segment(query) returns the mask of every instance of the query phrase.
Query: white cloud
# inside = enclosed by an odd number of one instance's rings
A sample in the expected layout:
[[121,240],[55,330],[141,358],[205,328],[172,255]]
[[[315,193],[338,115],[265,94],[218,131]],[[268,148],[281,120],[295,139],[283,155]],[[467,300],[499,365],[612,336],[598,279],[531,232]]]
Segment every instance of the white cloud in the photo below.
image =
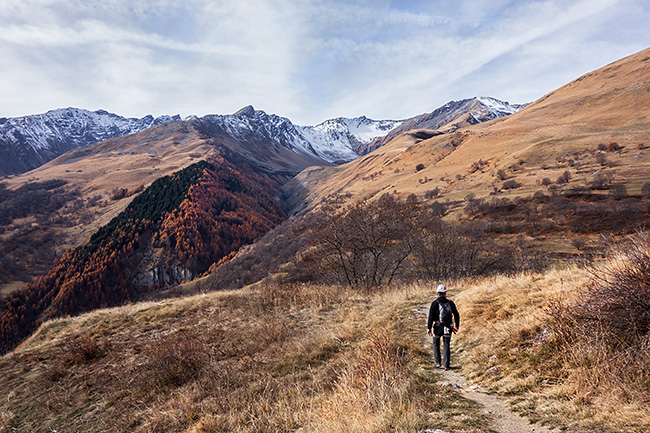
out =
[[0,74],[0,116],[15,116],[65,106],[107,109],[123,115],[228,113],[248,104],[288,117],[300,124],[313,124],[338,115],[402,118],[432,110],[452,99],[486,95],[522,102],[534,99],[585,72],[650,45],[648,30],[649,8],[642,0],[532,1],[495,0],[488,3],[467,0],[413,1],[264,0],[236,1],[106,0],[98,3],[79,0],[4,0],[0,13],[0,58],[4,59]]

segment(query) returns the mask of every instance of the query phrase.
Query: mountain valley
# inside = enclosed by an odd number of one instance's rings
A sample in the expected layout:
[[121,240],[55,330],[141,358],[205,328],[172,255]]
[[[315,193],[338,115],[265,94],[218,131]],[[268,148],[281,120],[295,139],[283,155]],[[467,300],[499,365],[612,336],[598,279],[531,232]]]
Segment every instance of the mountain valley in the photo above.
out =
[[[231,115],[126,119],[109,113],[70,109],[0,121],[0,149],[7,148],[0,193],[0,389],[17,389],[0,406],[1,428],[111,431],[110,418],[127,431],[260,431],[262,426],[278,426],[274,431],[381,431],[434,431],[434,426],[462,432],[490,431],[489,415],[434,378],[431,361],[422,348],[423,313],[433,282],[448,281],[473,331],[459,337],[456,355],[467,364],[463,374],[494,392],[513,397],[512,407],[545,425],[577,432],[643,431],[647,426],[648,334],[647,235],[642,234],[650,222],[650,48],[588,73],[529,104],[516,105],[485,97],[450,102],[432,112],[404,120],[372,120],[365,117],[331,119],[315,126],[297,126],[288,119],[247,106]],[[595,325],[607,307],[618,308],[636,324],[609,332]],[[59,387],[74,387],[69,400],[54,400],[44,412],[33,411]],[[612,422],[592,414],[601,409],[610,414],[625,406]],[[69,135],[54,127],[48,115],[71,127]],[[139,406],[132,420],[123,414],[131,405]],[[598,379],[585,365],[594,365],[604,371]],[[624,309],[631,296],[635,299],[633,311]],[[437,416],[433,403],[448,417]]]

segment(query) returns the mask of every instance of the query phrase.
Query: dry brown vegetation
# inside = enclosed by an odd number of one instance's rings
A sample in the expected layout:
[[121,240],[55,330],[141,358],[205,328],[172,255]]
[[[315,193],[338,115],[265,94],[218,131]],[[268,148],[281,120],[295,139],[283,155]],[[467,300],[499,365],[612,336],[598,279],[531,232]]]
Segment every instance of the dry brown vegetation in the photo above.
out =
[[[593,270],[574,268],[540,274],[522,275],[516,278],[497,277],[480,281],[461,292],[455,301],[465,316],[464,327],[470,327],[473,332],[459,334],[458,342],[464,347],[463,360],[467,374],[474,380],[488,384],[492,391],[511,396],[514,409],[531,418],[552,426],[569,427],[569,431],[644,432],[650,428],[650,414],[648,330],[648,248],[647,239],[642,253],[635,253],[644,260],[631,263],[628,249],[623,263],[618,257],[615,265]],[[623,281],[633,283],[613,288]]]
[[213,432],[282,432],[299,430],[305,432],[354,432],[417,431],[438,427],[464,432],[485,431],[485,418],[472,403],[457,396],[447,387],[438,386],[431,375],[429,354],[421,351],[424,323],[416,311],[422,302],[417,288],[412,287],[370,294],[339,287],[298,285],[202,295],[179,300],[142,304],[95,312],[81,317],[49,322],[14,352],[0,359],[0,388],[5,396],[0,403],[0,430],[40,432],[58,431]]
[[[0,359],[0,388],[7,398],[0,401],[0,426],[8,431],[58,431],[215,432],[225,431],[258,432],[365,432],[441,430],[459,432],[487,432],[489,419],[478,405],[459,396],[453,389],[438,383],[431,369],[431,355],[423,349],[426,312],[435,284],[418,283],[369,292],[332,285],[269,285],[99,311],[77,318],[47,322],[14,352]],[[550,312],[579,307],[597,273],[574,267],[562,270],[461,280],[448,282],[461,315],[461,329],[452,346],[452,360],[469,379],[510,398],[512,407],[536,422],[575,432],[643,432],[650,426],[646,343],[635,345],[637,357],[625,357],[600,346],[589,346],[582,332],[566,333]],[[620,368],[632,358],[636,363],[622,374]]]
[[[647,106],[650,102],[648,74],[649,50],[645,50],[586,75],[541,98],[513,115],[420,140],[407,133],[398,137],[363,157],[331,170],[311,171],[307,176],[296,178],[291,186],[293,190],[300,190],[305,203],[317,204],[319,199],[335,193],[350,193],[353,198],[377,198],[386,192],[395,192],[402,198],[414,193],[420,198],[432,198],[427,192],[439,187],[436,196],[446,200],[457,201],[472,192],[478,199],[495,192],[512,199],[517,195],[526,196],[550,187],[574,186],[592,182],[599,173],[615,176],[616,182],[624,184],[630,194],[637,194],[647,177],[650,161],[650,153],[638,147],[638,143],[646,141],[648,134]],[[368,173],[383,172],[382,177],[370,179]],[[425,183],[419,181],[424,178],[433,180]],[[543,186],[537,182],[546,179]],[[425,168],[416,171],[421,164]]]

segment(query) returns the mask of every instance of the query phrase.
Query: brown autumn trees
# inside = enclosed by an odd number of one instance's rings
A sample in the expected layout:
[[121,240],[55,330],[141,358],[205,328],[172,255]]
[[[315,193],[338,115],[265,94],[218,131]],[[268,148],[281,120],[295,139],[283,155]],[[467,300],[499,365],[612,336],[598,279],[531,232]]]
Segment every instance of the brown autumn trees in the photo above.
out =
[[[66,252],[49,272],[36,283],[18,291],[0,304],[0,354],[8,351],[29,334],[44,320],[65,315],[72,315],[98,308],[117,305],[136,300],[157,287],[179,284],[184,279],[200,275],[208,270],[212,264],[265,233],[284,219],[284,214],[276,202],[277,186],[273,181],[236,168],[226,160],[219,160],[212,164],[202,162],[157,180],[140,195],[135,198],[123,212],[95,233],[88,244]],[[147,259],[156,253],[165,278],[153,281],[142,274],[148,266]]]
[[426,207],[414,200],[399,201],[387,194],[374,202],[364,202],[344,207],[333,205],[325,206],[310,236],[311,250],[302,266],[311,268],[316,271],[316,277],[326,281],[336,281],[354,287],[376,287],[390,284],[397,279],[403,280],[452,278],[473,275],[515,271],[518,264],[506,253],[507,247],[492,244],[480,229],[463,228],[443,222],[440,214],[433,208]]
[[376,287],[389,283],[406,268],[406,262],[412,254],[419,239],[422,228],[417,205],[412,202],[398,202],[386,194],[376,202],[366,202],[343,208],[325,206],[321,219],[313,231],[311,239],[315,247],[310,256],[322,272],[329,273],[350,286]]

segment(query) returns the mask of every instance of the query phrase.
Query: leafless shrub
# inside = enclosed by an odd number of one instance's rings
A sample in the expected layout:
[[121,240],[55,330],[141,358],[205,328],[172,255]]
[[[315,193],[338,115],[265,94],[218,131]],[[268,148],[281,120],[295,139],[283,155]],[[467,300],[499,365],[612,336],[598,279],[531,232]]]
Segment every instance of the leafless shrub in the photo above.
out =
[[546,177],[541,180],[541,184],[545,186],[548,186],[552,184],[552,180],[550,178]]
[[444,216],[447,212],[449,208],[449,204],[447,203],[443,203],[439,201],[436,201],[431,204],[429,208],[430,210],[430,215],[433,217],[440,217]]
[[430,199],[438,197],[440,193],[440,188],[438,187],[434,188],[434,189],[426,191],[424,195],[426,199]]
[[83,334],[73,339],[67,343],[64,349],[64,354],[63,358],[64,362],[72,364],[79,364],[88,363],[105,355],[105,348],[100,345],[97,341],[86,334]]
[[470,216],[476,216],[480,211],[482,200],[475,198],[473,193],[472,193],[465,197],[466,202],[465,209],[466,214]]
[[571,355],[565,357],[571,368],[584,368],[588,365],[589,370],[598,371],[602,383],[608,383],[617,388],[624,386],[631,393],[645,394],[650,387],[650,365],[646,362],[650,355],[650,239],[647,233],[640,233],[622,244],[612,246],[612,259],[604,265],[594,268],[590,285],[573,304],[554,303],[549,310],[549,315],[560,344],[559,352],[569,349]]
[[650,182],[647,182],[642,186],[641,193],[644,198],[649,198],[650,196]]
[[571,240],[571,245],[575,247],[575,248],[579,250],[583,250],[586,246],[587,245],[586,241],[582,238],[578,237],[576,237]]
[[593,180],[589,184],[589,188],[595,190],[604,190],[609,189],[610,185],[610,181],[611,181],[608,176],[607,176],[602,173],[598,173]]
[[546,202],[547,198],[547,197],[544,193],[540,191],[536,191],[533,196],[533,201],[534,201],[538,203],[542,203]]
[[506,170],[500,169],[497,172],[497,177],[499,180],[503,180],[507,179],[507,175],[505,171]]
[[352,287],[376,287],[390,283],[401,273],[413,251],[414,245],[423,222],[420,218],[421,208],[413,201],[398,202],[388,195],[384,195],[375,203],[364,202],[345,208],[325,208],[319,223],[313,230],[310,240],[314,247],[310,255],[315,265],[321,269],[322,275],[336,276],[339,281]]
[[516,181],[517,180],[512,179],[504,182],[502,189],[506,190],[511,189],[515,189],[521,186],[521,184]]
[[610,187],[610,193],[614,199],[619,200],[620,200],[628,196],[626,187],[622,184],[615,184]]
[[158,390],[171,388],[180,386],[198,378],[202,370],[209,361],[209,349],[197,333],[186,331],[181,331],[152,344],[144,350],[148,361],[142,370],[143,384]]
[[569,171],[565,171],[562,175],[559,176],[556,183],[559,184],[564,184],[568,183],[571,179],[572,177],[570,172]]
[[471,164],[469,171],[471,173],[473,173],[479,170],[481,170],[485,167],[487,167],[489,163],[481,159],[478,161],[476,161]]

